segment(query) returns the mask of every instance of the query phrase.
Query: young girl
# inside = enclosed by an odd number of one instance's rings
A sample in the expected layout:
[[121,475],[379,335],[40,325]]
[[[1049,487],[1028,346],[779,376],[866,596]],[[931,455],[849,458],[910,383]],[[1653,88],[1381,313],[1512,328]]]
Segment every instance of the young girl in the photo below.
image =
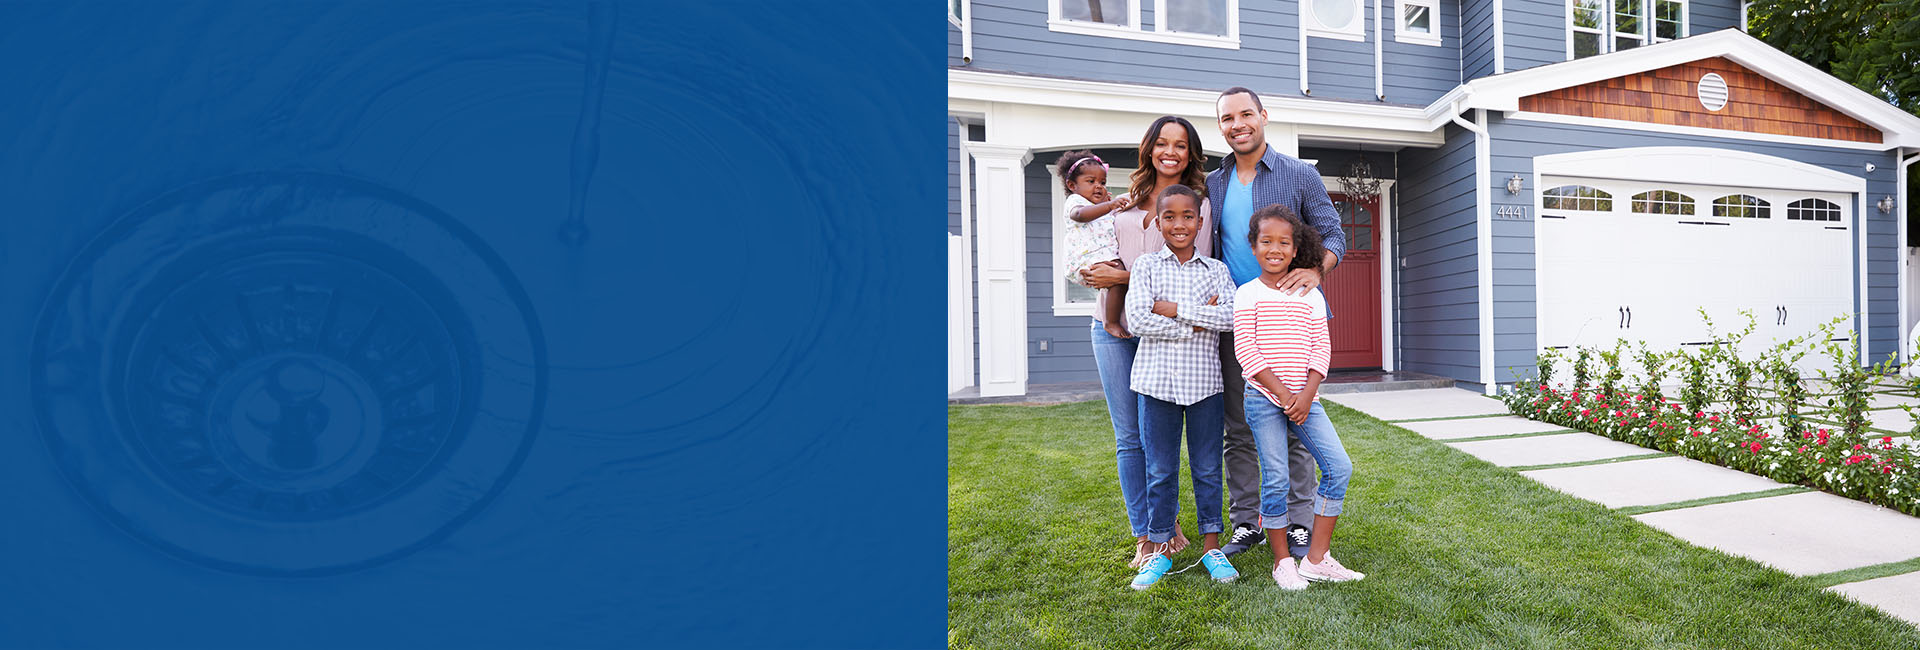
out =
[[1206,551],[1200,560],[1215,581],[1230,582],[1239,575],[1219,549],[1222,496],[1221,471],[1225,400],[1219,355],[1219,333],[1232,327],[1229,301],[1234,289],[1225,263],[1198,253],[1196,240],[1209,237],[1199,195],[1185,185],[1174,184],[1161,190],[1156,210],[1165,247],[1138,257],[1131,267],[1132,288],[1126,296],[1126,320],[1141,339],[1132,366],[1131,389],[1139,395],[1139,419],[1146,459],[1147,534],[1154,547],[1132,582],[1134,590],[1147,589],[1171,570],[1170,547],[1178,514],[1178,465],[1183,418],[1198,522]]
[[[1129,196],[1110,197],[1107,188],[1108,166],[1089,150],[1066,151],[1057,163],[1058,174],[1068,195],[1066,202],[1066,215],[1071,221],[1067,228],[1065,245],[1069,256],[1067,276],[1070,281],[1082,283],[1082,271],[1098,264],[1124,269],[1119,256],[1118,243],[1112,213],[1126,210],[1130,204]],[[1104,302],[1104,326],[1108,333],[1119,338],[1132,337],[1124,327],[1121,314],[1127,285],[1121,284],[1105,290],[1110,294]]]
[[[1245,414],[1258,448],[1262,476],[1260,514],[1269,527],[1268,536],[1274,559],[1273,578],[1280,587],[1291,590],[1305,589],[1309,580],[1337,582],[1363,579],[1365,575],[1344,567],[1327,552],[1352,472],[1352,463],[1316,396],[1329,366],[1330,349],[1325,298],[1317,288],[1300,297],[1276,288],[1290,268],[1319,268],[1323,251],[1319,234],[1286,207],[1276,204],[1261,208],[1251,216],[1248,238],[1262,274],[1235,291],[1233,325],[1235,354],[1248,381],[1244,396]],[[1289,487],[1287,436],[1291,433],[1310,451],[1322,475],[1313,508],[1315,515],[1307,557],[1296,566],[1283,541],[1286,522]]]

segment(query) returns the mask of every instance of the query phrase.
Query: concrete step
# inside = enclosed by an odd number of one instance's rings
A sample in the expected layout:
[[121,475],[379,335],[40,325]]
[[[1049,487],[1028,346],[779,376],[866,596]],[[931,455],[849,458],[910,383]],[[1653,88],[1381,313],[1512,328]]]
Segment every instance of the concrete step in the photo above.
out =
[[1440,388],[1452,388],[1456,382],[1449,378],[1408,371],[1383,372],[1379,371],[1336,371],[1321,385],[1320,394],[1327,395]]

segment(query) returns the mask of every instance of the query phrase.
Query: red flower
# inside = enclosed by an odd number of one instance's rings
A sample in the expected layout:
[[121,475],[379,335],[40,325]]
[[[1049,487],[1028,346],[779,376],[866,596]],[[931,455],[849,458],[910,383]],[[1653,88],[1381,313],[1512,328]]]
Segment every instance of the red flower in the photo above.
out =
[[1855,444],[1852,448],[1855,450],[1859,450],[1863,448],[1863,445],[1859,444]]
[[1808,448],[1805,445],[1798,447],[1798,452],[1802,453],[1806,452]]
[[1824,463],[1826,459],[1823,457],[1824,458],[1819,458],[1815,461],[1818,463]]

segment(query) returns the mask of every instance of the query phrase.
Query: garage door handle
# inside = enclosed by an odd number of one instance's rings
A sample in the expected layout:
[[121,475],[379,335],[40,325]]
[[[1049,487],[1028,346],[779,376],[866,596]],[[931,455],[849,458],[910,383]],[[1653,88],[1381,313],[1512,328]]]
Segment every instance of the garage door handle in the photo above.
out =
[[1632,314],[1630,306],[1625,307],[1626,315],[1626,326],[1629,330],[1631,327]]
[[1616,329],[1624,328],[1626,320],[1625,307],[1623,306],[1616,309],[1618,317],[1616,325]]

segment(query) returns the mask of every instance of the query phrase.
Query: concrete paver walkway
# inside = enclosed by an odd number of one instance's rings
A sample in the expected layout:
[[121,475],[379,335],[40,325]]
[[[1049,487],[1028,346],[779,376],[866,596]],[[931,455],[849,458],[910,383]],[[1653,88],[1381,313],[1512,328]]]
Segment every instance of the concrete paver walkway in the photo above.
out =
[[1431,439],[1444,440],[1502,435],[1523,434],[1567,430],[1561,426],[1509,415],[1505,416],[1413,422],[1407,422],[1399,425]]
[[1398,420],[1507,414],[1503,402],[1456,387],[1418,390],[1322,395],[1320,399],[1333,401],[1384,420]]
[[[1658,452],[1585,432],[1551,433],[1565,428],[1507,415],[1503,403],[1469,391],[1452,388],[1322,396],[1326,399],[1390,422],[1497,465],[1513,467],[1582,463],[1576,466],[1524,470],[1521,474],[1558,490],[1614,508],[1636,508],[1638,520],[1694,544],[1753,559],[1795,575],[1811,576],[1866,567],[1879,567],[1859,573],[1893,574],[1834,586],[1829,589],[1920,626],[1920,562],[1910,562],[1920,557],[1920,518],[1821,492],[1774,494],[1786,487],[1769,479],[1680,457],[1626,460]],[[1901,432],[1912,424],[1898,408],[1871,412],[1874,426]],[[1876,395],[1874,403],[1891,407],[1912,398]]]
[[1455,448],[1497,465],[1511,467],[1576,462],[1644,455],[1658,452],[1585,432],[1574,432],[1563,434],[1471,442],[1447,443]]
[[1766,478],[1678,456],[1606,464],[1527,471],[1521,474],[1557,490],[1613,508],[1654,505],[1777,489],[1787,486]]

